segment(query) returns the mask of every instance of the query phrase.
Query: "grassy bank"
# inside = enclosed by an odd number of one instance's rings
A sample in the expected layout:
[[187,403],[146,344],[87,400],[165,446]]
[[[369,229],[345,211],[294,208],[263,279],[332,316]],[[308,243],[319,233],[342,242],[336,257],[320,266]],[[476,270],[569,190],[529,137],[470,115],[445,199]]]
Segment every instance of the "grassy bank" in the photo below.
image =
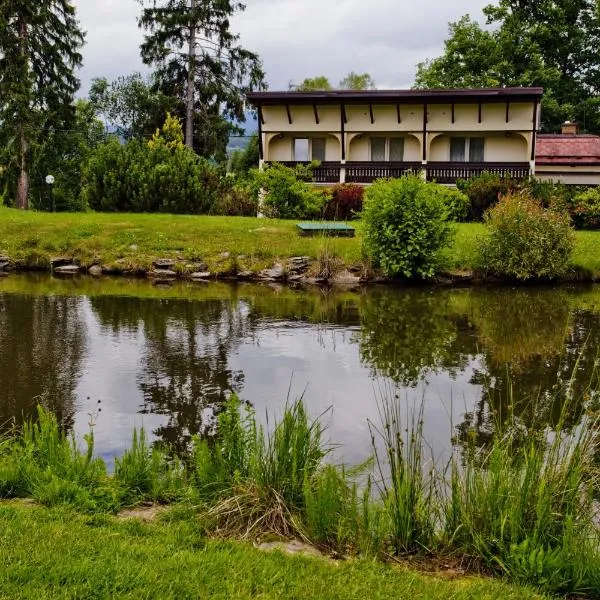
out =
[[[64,256],[79,261],[84,268],[97,263],[117,271],[149,270],[154,259],[176,259],[182,268],[188,263],[204,263],[212,274],[248,271],[257,272],[292,256],[306,256],[317,262],[329,256],[339,257],[342,266],[363,265],[361,223],[356,221],[357,236],[352,239],[299,237],[293,221],[233,217],[187,216],[151,214],[99,214],[93,213],[57,214],[25,212],[0,207],[0,255],[5,255],[24,267],[49,269],[52,258]],[[445,256],[447,269],[470,270],[475,266],[477,239],[485,232],[481,224],[457,224],[454,243]],[[573,264],[579,275],[589,279],[600,277],[600,232],[578,232]]]
[[[28,498],[51,509],[68,507],[86,515],[79,523],[110,528],[122,509],[148,503],[171,505],[170,514],[196,534],[199,548],[216,544],[205,539],[260,541],[295,538],[307,540],[327,555],[349,560],[462,566],[473,572],[484,572],[557,594],[574,593],[600,598],[600,534],[596,526],[594,498],[600,482],[594,460],[599,451],[597,418],[591,414],[581,427],[567,432],[567,408],[554,435],[527,434],[517,419],[502,428],[487,445],[476,446],[472,436],[447,466],[439,469],[425,457],[427,444],[422,435],[422,413],[405,422],[406,407],[395,397],[380,400],[380,423],[368,423],[373,436],[374,469],[370,463],[349,469],[329,463],[332,446],[325,442],[321,421],[309,418],[301,401],[288,405],[281,419],[264,432],[251,410],[233,397],[219,418],[218,437],[212,441],[196,438],[184,459],[172,456],[164,449],[148,446],[143,430],[134,433],[131,447],[116,461],[111,475],[103,461],[94,457],[93,431],[86,438],[87,448],[82,451],[61,432],[53,416],[40,408],[38,420],[0,441],[0,499]],[[21,526],[12,535],[22,535]]]
[[421,575],[405,568],[379,564],[372,561],[349,561],[332,563],[324,559],[285,555],[278,551],[266,553],[242,543],[212,541],[202,536],[194,520],[167,512],[157,522],[125,521],[109,516],[82,516],[66,508],[48,509],[14,503],[1,503],[0,511],[0,597],[9,599],[84,598],[144,598],[177,599],[192,598],[251,599],[369,599],[410,598],[425,600],[535,599],[542,597],[525,588],[507,585],[487,579],[470,577],[457,579]]

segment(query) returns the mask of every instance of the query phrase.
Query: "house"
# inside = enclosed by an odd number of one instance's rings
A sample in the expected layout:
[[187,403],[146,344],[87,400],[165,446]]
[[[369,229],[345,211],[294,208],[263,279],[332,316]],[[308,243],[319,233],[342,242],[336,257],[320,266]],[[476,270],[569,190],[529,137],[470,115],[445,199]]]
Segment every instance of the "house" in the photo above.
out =
[[350,182],[367,184],[382,177],[399,177],[408,172],[417,172],[427,179],[447,184],[488,171],[520,178],[536,173],[536,143],[540,120],[540,104],[543,93],[542,88],[490,88],[492,89],[286,92],[258,92],[249,94],[248,99],[258,112],[260,153],[261,163],[278,162],[292,166],[297,163],[318,160],[321,164],[315,171],[315,181],[319,183]]
[[538,135],[536,155],[536,177],[542,180],[559,182],[567,184],[584,185],[600,185],[600,137],[593,135],[577,135],[577,124],[568,122],[563,125],[562,134],[550,135],[542,134]]

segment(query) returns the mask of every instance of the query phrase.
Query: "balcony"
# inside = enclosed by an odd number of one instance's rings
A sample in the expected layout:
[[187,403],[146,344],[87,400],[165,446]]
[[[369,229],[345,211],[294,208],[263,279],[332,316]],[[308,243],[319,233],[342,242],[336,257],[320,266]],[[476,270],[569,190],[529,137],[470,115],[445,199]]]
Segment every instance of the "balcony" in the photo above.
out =
[[530,167],[529,163],[471,163],[429,162],[426,166],[427,180],[436,182],[442,184],[455,184],[458,179],[468,179],[480,175],[484,172],[520,179],[529,177],[530,173]]
[[351,183],[371,183],[377,179],[388,178],[399,178],[410,172],[414,172],[418,173],[422,168],[421,163],[417,162],[347,162],[345,166],[346,170],[346,182]]
[[[340,181],[341,162],[328,162],[324,161],[317,167],[313,170],[313,182],[318,183],[339,183]],[[307,165],[311,163],[296,161],[278,161],[286,167],[294,168],[298,165]]]

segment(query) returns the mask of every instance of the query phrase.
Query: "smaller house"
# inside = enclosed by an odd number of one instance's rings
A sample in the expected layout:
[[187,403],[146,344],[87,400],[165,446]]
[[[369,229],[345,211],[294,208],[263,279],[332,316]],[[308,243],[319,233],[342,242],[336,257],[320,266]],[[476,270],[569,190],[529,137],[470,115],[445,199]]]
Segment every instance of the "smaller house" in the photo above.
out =
[[577,124],[568,122],[563,125],[562,134],[538,134],[536,150],[536,177],[541,180],[558,182],[574,185],[600,185],[600,136],[581,134],[577,134]]

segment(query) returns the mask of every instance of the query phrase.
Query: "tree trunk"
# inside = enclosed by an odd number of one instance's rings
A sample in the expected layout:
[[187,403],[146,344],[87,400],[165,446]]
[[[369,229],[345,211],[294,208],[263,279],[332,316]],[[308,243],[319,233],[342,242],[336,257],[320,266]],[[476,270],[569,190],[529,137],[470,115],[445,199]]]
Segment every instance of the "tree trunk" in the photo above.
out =
[[[28,143],[25,130],[25,124],[22,122],[18,124],[19,148],[19,165],[20,171],[16,199],[17,207],[23,210],[28,210],[29,183],[28,162]],[[27,63],[28,39],[27,22],[22,18],[19,28],[19,34],[22,56],[25,65]]]
[[20,172],[17,191],[17,197],[16,199],[17,207],[23,210],[28,210],[29,185],[28,160],[27,161],[28,148],[28,144],[24,129],[21,125],[19,133],[20,155]]
[[195,69],[196,47],[196,27],[194,11],[196,6],[196,0],[190,0],[192,13],[190,21],[189,40],[188,80],[187,85],[186,114],[186,126],[185,143],[188,148],[193,149],[194,123],[195,85]]

